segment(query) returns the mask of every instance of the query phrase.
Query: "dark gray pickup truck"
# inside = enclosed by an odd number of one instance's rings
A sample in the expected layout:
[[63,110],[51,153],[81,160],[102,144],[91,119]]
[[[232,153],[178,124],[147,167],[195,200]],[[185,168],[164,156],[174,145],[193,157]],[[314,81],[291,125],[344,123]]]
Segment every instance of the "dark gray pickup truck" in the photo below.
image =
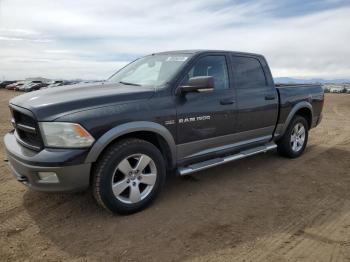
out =
[[301,155],[306,147],[309,130],[320,123],[324,99],[324,93],[320,85],[275,85],[268,66],[262,55],[225,51],[194,50],[157,53],[139,59],[127,65],[103,83],[52,88],[19,96],[9,101],[14,130],[7,134],[4,139],[11,171],[18,180],[32,189],[46,192],[75,191],[91,187],[97,201],[104,207],[114,212],[127,214],[138,211],[150,204],[160,190],[169,171],[175,171],[180,175],[187,175],[197,171],[277,148],[282,155],[293,158]]

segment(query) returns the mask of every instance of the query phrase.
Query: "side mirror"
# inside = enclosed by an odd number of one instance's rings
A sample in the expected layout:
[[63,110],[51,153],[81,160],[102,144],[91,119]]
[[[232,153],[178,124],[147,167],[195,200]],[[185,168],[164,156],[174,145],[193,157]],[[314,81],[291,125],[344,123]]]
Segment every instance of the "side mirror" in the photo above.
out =
[[192,92],[210,92],[214,90],[214,85],[215,87],[214,81],[214,77],[210,76],[200,76],[196,77],[193,77],[189,79],[187,85],[183,86],[180,86],[179,89],[178,89],[181,94],[184,94]]

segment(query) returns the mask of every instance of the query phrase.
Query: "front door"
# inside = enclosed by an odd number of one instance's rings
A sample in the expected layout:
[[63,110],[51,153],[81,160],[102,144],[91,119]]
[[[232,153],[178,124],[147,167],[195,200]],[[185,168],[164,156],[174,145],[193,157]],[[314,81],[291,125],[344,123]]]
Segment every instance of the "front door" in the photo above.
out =
[[178,159],[187,159],[193,157],[202,156],[215,151],[230,142],[230,135],[235,132],[235,122],[236,118],[235,109],[236,107],[234,90],[231,87],[226,54],[207,55],[197,58],[192,67],[187,73],[181,85],[185,85],[189,78],[200,76],[213,76],[215,84],[214,91],[208,92],[189,93],[184,96],[177,97],[177,151]]

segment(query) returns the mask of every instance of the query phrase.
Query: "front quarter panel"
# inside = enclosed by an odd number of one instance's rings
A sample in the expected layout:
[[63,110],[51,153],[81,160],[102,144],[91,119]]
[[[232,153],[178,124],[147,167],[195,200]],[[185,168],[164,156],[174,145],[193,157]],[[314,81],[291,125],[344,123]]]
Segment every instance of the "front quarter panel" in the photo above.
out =
[[63,122],[73,122],[81,124],[96,140],[87,157],[85,162],[92,162],[96,161],[99,155],[105,147],[115,139],[130,132],[144,131],[148,131],[156,133],[162,136],[169,146],[173,155],[172,159],[176,159],[175,155],[176,123],[167,125],[168,122],[176,118],[176,111],[173,100],[166,95],[159,94],[149,99],[114,105],[91,109],[67,115],[56,120]]
[[175,142],[171,133],[163,126],[159,124],[154,122],[140,121],[136,121],[134,122],[129,122],[115,127],[107,132],[101,137],[98,139],[91,149],[85,161],[87,163],[95,162],[103,150],[113,141],[119,137],[126,134],[139,131],[147,131],[155,133],[163,137],[169,146],[172,157],[171,158],[174,162],[176,158],[176,149]]

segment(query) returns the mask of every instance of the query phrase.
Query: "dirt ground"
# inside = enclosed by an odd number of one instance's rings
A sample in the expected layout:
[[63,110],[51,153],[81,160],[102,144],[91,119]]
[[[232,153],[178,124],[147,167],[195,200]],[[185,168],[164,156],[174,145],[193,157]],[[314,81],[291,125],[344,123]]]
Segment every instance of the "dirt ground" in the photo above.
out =
[[[282,158],[275,151],[200,172],[186,179],[175,177],[169,178],[163,192],[151,207],[144,211],[130,216],[111,215],[96,205],[89,192],[74,194],[47,194],[30,191],[14,179],[10,174],[5,158],[2,139],[0,143],[0,261],[193,261],[350,261],[350,94],[326,94],[323,123],[311,132],[308,146],[304,156],[293,160]],[[0,138],[10,129],[10,118],[8,110],[8,100],[17,94],[3,89],[0,93]]]

